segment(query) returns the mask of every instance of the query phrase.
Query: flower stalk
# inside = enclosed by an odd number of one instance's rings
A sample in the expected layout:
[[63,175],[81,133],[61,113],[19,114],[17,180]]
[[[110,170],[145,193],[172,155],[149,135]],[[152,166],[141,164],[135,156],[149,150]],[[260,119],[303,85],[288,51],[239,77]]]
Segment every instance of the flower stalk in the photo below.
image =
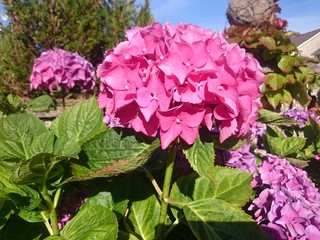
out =
[[161,207],[160,211],[159,226],[158,224],[156,239],[160,240],[164,239],[165,227],[167,215],[168,206],[168,202],[167,199],[169,198],[171,183],[172,176],[174,167],[174,163],[176,155],[176,149],[173,145],[169,150],[169,154],[168,159],[166,165],[165,175],[164,180],[162,192]]
[[48,209],[50,222],[51,224],[51,229],[50,234],[54,236],[59,236],[60,234],[58,225],[58,221],[56,211],[56,207],[49,194],[47,188],[46,184],[43,184],[41,191],[41,194],[45,202]]

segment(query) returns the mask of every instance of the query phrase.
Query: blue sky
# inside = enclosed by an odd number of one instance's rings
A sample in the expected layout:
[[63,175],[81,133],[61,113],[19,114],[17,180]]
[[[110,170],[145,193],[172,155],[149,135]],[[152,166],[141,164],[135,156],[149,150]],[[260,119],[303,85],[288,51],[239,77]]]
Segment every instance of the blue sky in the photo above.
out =
[[[191,23],[198,25],[204,28],[208,28],[215,31],[223,30],[228,24],[225,14],[229,0],[151,0],[151,10],[156,20],[162,23],[171,22],[172,24],[176,24],[180,22]],[[278,4],[282,10],[281,14],[278,14],[279,17],[288,21],[289,25],[287,30],[297,31],[298,32],[303,33],[320,28],[320,0],[279,0]],[[0,1],[0,15],[3,11],[1,5],[1,0]],[[145,2],[142,0],[136,0],[137,3]]]
[[[228,22],[225,14],[229,0],[151,0],[151,10],[156,20],[162,23],[169,22],[176,24],[180,22],[192,23],[215,31],[223,30],[228,24]],[[289,25],[286,29],[303,33],[320,28],[320,0],[279,0],[278,4],[282,10],[281,14],[278,14],[279,17],[288,21]],[[136,2],[143,2],[143,0],[139,0]]]

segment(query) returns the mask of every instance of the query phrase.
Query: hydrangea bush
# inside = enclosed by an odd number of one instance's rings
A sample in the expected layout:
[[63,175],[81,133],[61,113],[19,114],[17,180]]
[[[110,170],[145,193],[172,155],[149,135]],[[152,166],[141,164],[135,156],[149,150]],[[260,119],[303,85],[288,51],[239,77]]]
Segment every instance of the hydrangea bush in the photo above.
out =
[[237,45],[228,43],[220,34],[191,25],[182,24],[175,26],[169,24],[163,25],[156,23],[145,28],[135,28],[126,32],[127,41],[121,43],[115,48],[106,52],[105,60],[98,68],[97,73],[101,81],[99,100],[99,106],[105,109],[105,120],[111,127],[115,126],[128,127],[152,137],[159,135],[163,149],[167,148],[178,136],[189,144],[193,144],[198,134],[199,125],[203,125],[211,130],[213,126],[220,127],[220,141],[222,142],[231,136],[241,136],[245,134],[251,125],[255,122],[260,104],[260,91],[259,87],[264,78],[260,66],[256,60]]
[[[312,180],[308,177],[308,173],[300,168],[291,164],[287,159],[265,152],[258,164],[259,149],[265,151],[265,146],[255,144],[263,141],[265,145],[269,145],[267,134],[267,125],[263,123],[256,123],[251,129],[251,135],[250,140],[253,145],[247,144],[237,150],[229,151],[225,159],[225,164],[254,174],[254,178],[251,183],[257,193],[256,197],[252,202],[248,209],[264,231],[273,239],[277,240],[294,239],[316,239],[320,238],[320,216],[319,212],[320,204],[320,192]],[[284,111],[283,116],[295,122],[288,122],[280,115],[273,115],[273,120],[277,119],[276,125],[282,122],[277,128],[281,134],[285,134],[289,141],[278,144],[294,144],[299,136],[291,137],[293,132],[297,135],[307,137],[303,135],[309,132],[306,130],[314,127],[313,132],[319,131],[319,126],[311,124],[316,123],[308,110],[295,108]],[[312,151],[317,154],[312,155],[312,161],[317,161],[318,150],[317,147]],[[296,149],[298,151],[305,147],[304,144]],[[257,147],[253,152],[250,148],[253,146]],[[296,126],[300,133],[295,132],[295,126]],[[315,141],[318,141],[320,136],[316,136]],[[277,150],[269,147],[269,151]],[[310,145],[307,149],[311,151]],[[295,159],[287,158],[292,161]],[[291,152],[290,156],[293,156]]]
[[95,85],[95,70],[91,63],[87,61],[82,57],[75,53],[69,52],[62,49],[53,49],[42,53],[40,57],[36,59],[33,67],[32,72],[30,79],[30,89],[36,89],[38,90],[47,89],[52,93],[55,89],[62,90],[66,90],[71,89],[77,85],[81,88],[81,91],[88,91],[93,89]]
[[[236,44],[229,44],[222,35],[190,24],[171,25],[155,23],[144,28],[135,28],[126,32],[127,39],[105,53],[105,60],[98,66],[97,73],[101,81],[99,95],[69,108],[53,121],[49,128],[35,116],[22,112],[0,116],[0,239],[44,239],[48,240],[77,239],[144,239],[148,240],[177,239],[253,239],[302,239],[315,240],[319,238],[319,192],[315,184],[319,178],[320,129],[316,113],[298,109],[289,110],[279,113],[260,108],[260,90],[264,77],[259,63]],[[93,69],[83,61],[75,64],[76,54],[63,55],[61,51],[53,50],[41,56],[35,64],[31,79],[31,88],[48,87],[50,92],[56,88],[70,88],[79,83],[85,91],[95,86],[91,79]]]

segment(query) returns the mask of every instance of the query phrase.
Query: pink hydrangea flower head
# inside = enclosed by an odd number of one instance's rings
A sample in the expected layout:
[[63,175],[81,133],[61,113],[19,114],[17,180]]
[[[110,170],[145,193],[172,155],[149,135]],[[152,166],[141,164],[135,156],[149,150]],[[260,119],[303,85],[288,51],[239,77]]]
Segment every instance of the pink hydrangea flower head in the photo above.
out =
[[203,126],[209,129],[218,128],[220,132],[220,142],[232,136],[238,137],[244,135],[255,122],[260,104],[260,86],[263,82],[264,76],[259,63],[236,44],[229,44],[223,37],[221,33],[217,34],[209,30],[203,29],[195,25],[182,23],[176,26],[168,24],[155,23],[143,28],[137,27],[127,31],[126,36],[127,40],[119,44],[113,49],[106,52],[104,61],[98,66],[97,74],[101,81],[100,90],[98,99],[100,107],[105,109],[105,120],[110,126],[129,127],[150,136],[159,136],[163,150],[177,139],[182,139],[188,144],[193,144],[198,134],[199,127]]
[[90,63],[83,58],[77,54],[60,49],[53,49],[42,53],[40,57],[35,60],[35,61],[30,79],[30,89],[40,89],[48,88],[51,93],[55,89],[59,88],[66,89],[70,89],[77,85],[81,88],[81,91],[88,91],[93,89],[95,85],[95,70],[91,63]]

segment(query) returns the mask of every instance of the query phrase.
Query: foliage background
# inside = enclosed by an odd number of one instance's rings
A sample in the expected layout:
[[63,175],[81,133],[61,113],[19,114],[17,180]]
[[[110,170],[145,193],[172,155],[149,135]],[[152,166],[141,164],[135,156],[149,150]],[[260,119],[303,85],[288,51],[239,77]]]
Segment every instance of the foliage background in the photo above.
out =
[[36,0],[4,0],[3,3],[11,22],[7,25],[0,34],[0,89],[25,95],[29,93],[29,78],[34,61],[43,52],[49,49],[56,48],[61,48],[71,52],[75,52],[84,57],[95,66],[102,61],[104,52],[111,48],[124,39],[124,34],[125,30],[137,25],[144,26],[153,21],[153,17],[150,11],[149,0],[146,0],[143,5],[137,5],[134,0],[121,0],[117,1],[111,0],[46,0],[42,1]]

